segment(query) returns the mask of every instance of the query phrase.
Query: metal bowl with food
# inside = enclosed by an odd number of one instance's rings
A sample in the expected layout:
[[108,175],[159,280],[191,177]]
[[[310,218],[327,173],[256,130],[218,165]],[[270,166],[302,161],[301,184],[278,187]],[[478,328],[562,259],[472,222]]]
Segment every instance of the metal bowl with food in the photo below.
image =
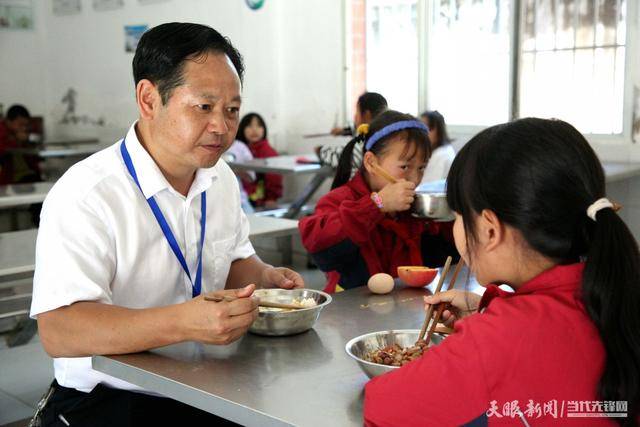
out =
[[416,192],[413,204],[412,203],[411,212],[414,217],[432,219],[438,221],[450,221],[454,219],[453,213],[449,207],[446,200],[446,193]]
[[[374,332],[355,337],[346,344],[345,349],[348,355],[356,361],[364,373],[370,378],[398,369],[401,366],[394,366],[372,362],[367,359],[370,354],[384,348],[392,346],[396,344],[403,348],[410,348],[416,344],[420,330],[416,329],[410,329],[406,330],[394,330]],[[429,347],[437,345],[444,340],[445,336],[434,332],[431,338]]]
[[283,336],[297,334],[313,328],[319,316],[322,309],[332,301],[331,295],[318,290],[304,289],[287,290],[283,289],[260,289],[255,291],[254,295],[264,301],[285,304],[310,305],[306,308],[291,310],[285,310],[276,308],[260,307],[258,317],[248,330],[254,334],[270,336]]
[[445,180],[424,183],[415,188],[416,193],[414,201],[411,208],[411,212],[413,216],[421,218],[427,218],[439,221],[450,221],[454,219],[453,213],[449,207],[446,198],[446,184]]

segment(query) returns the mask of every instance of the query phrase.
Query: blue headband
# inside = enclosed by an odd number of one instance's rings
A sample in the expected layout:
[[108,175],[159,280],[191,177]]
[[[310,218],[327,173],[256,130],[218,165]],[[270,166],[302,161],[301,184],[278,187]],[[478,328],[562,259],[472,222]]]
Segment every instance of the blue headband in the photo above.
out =
[[367,141],[365,147],[367,151],[371,149],[375,143],[389,135],[400,130],[407,129],[419,129],[424,131],[428,133],[429,131],[428,127],[420,121],[416,120],[406,120],[393,123],[384,127],[373,134]]

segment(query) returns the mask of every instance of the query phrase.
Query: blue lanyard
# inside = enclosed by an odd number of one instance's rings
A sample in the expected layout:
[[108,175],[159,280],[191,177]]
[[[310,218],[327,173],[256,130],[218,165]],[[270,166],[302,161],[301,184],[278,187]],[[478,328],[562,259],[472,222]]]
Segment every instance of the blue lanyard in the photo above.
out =
[[[171,248],[181,265],[192,285],[192,297],[198,296],[201,292],[202,262],[202,256],[206,222],[206,191],[201,192],[201,225],[200,242],[198,256],[198,261],[195,282],[192,280],[187,263],[177,242],[171,229],[153,196],[146,199]],[[125,140],[123,139],[120,149],[124,162],[128,170],[141,192],[142,192],[133,163],[125,144]]]

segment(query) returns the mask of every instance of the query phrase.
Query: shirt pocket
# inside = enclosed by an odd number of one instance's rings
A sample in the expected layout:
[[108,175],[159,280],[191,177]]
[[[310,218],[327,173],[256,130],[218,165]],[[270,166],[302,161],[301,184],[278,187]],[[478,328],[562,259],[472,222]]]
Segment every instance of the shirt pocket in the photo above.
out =
[[212,246],[212,251],[209,264],[213,270],[212,288],[207,287],[207,291],[211,291],[224,289],[229,272],[231,264],[233,260],[233,254],[236,241],[235,237],[230,237],[214,242]]

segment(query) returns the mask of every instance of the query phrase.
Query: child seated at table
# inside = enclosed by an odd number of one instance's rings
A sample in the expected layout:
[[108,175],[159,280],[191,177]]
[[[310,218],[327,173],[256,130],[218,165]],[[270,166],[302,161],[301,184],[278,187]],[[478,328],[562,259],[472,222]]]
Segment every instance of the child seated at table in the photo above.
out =
[[432,150],[432,154],[430,158],[423,177],[422,182],[432,182],[446,179],[448,173],[456,154],[448,134],[445,120],[441,113],[435,111],[426,111],[421,114],[420,119],[426,124],[429,129],[429,138]]
[[[319,200],[313,215],[301,219],[299,225],[303,244],[319,268],[328,273],[328,282],[325,290],[329,292],[365,285],[371,275],[383,272],[396,277],[398,265],[441,265],[446,255],[456,253],[455,248],[443,236],[450,235],[452,223],[438,223],[415,218],[408,212],[415,195],[414,188],[419,184],[431,151],[428,139],[428,129],[424,124],[412,116],[395,111],[387,110],[374,119],[369,128],[348,143],[341,156],[331,191]],[[363,161],[357,173],[351,178],[352,155],[357,146],[361,151]],[[432,244],[426,244],[425,236],[439,235],[443,245],[436,257],[435,248]],[[389,183],[380,173],[376,166],[383,169],[395,179],[397,183]]]
[[[640,409],[640,253],[635,239],[616,211],[616,205],[607,199],[603,167],[587,141],[575,128],[563,121],[528,118],[488,128],[471,139],[458,154],[448,175],[447,201],[456,214],[454,229],[455,243],[479,283],[487,287],[483,297],[456,289],[425,298],[427,304],[451,303],[452,307],[444,317],[453,324],[456,332],[416,360],[395,371],[374,379],[366,385],[364,409],[365,426],[529,425],[638,425]],[[511,294],[497,287],[501,283],[516,290]],[[623,418],[609,418],[612,412],[625,413]]]
[[[248,195],[244,187],[243,181],[253,182],[256,178],[255,172],[251,171],[235,171],[238,180],[242,210],[247,214],[254,213],[254,209],[249,200]],[[246,162],[254,158],[249,148],[242,142],[236,139],[224,155],[227,161]]]
[[[241,119],[237,134],[237,140],[241,141],[247,145],[251,152],[254,158],[265,158],[278,156],[277,151],[271,147],[267,138],[267,128],[264,120],[258,113],[248,113]],[[273,208],[277,206],[277,201],[283,194],[282,176],[277,174],[263,173],[257,173],[254,180],[247,179],[247,177],[241,177],[243,186],[249,197],[249,201],[254,207],[263,208]]]

